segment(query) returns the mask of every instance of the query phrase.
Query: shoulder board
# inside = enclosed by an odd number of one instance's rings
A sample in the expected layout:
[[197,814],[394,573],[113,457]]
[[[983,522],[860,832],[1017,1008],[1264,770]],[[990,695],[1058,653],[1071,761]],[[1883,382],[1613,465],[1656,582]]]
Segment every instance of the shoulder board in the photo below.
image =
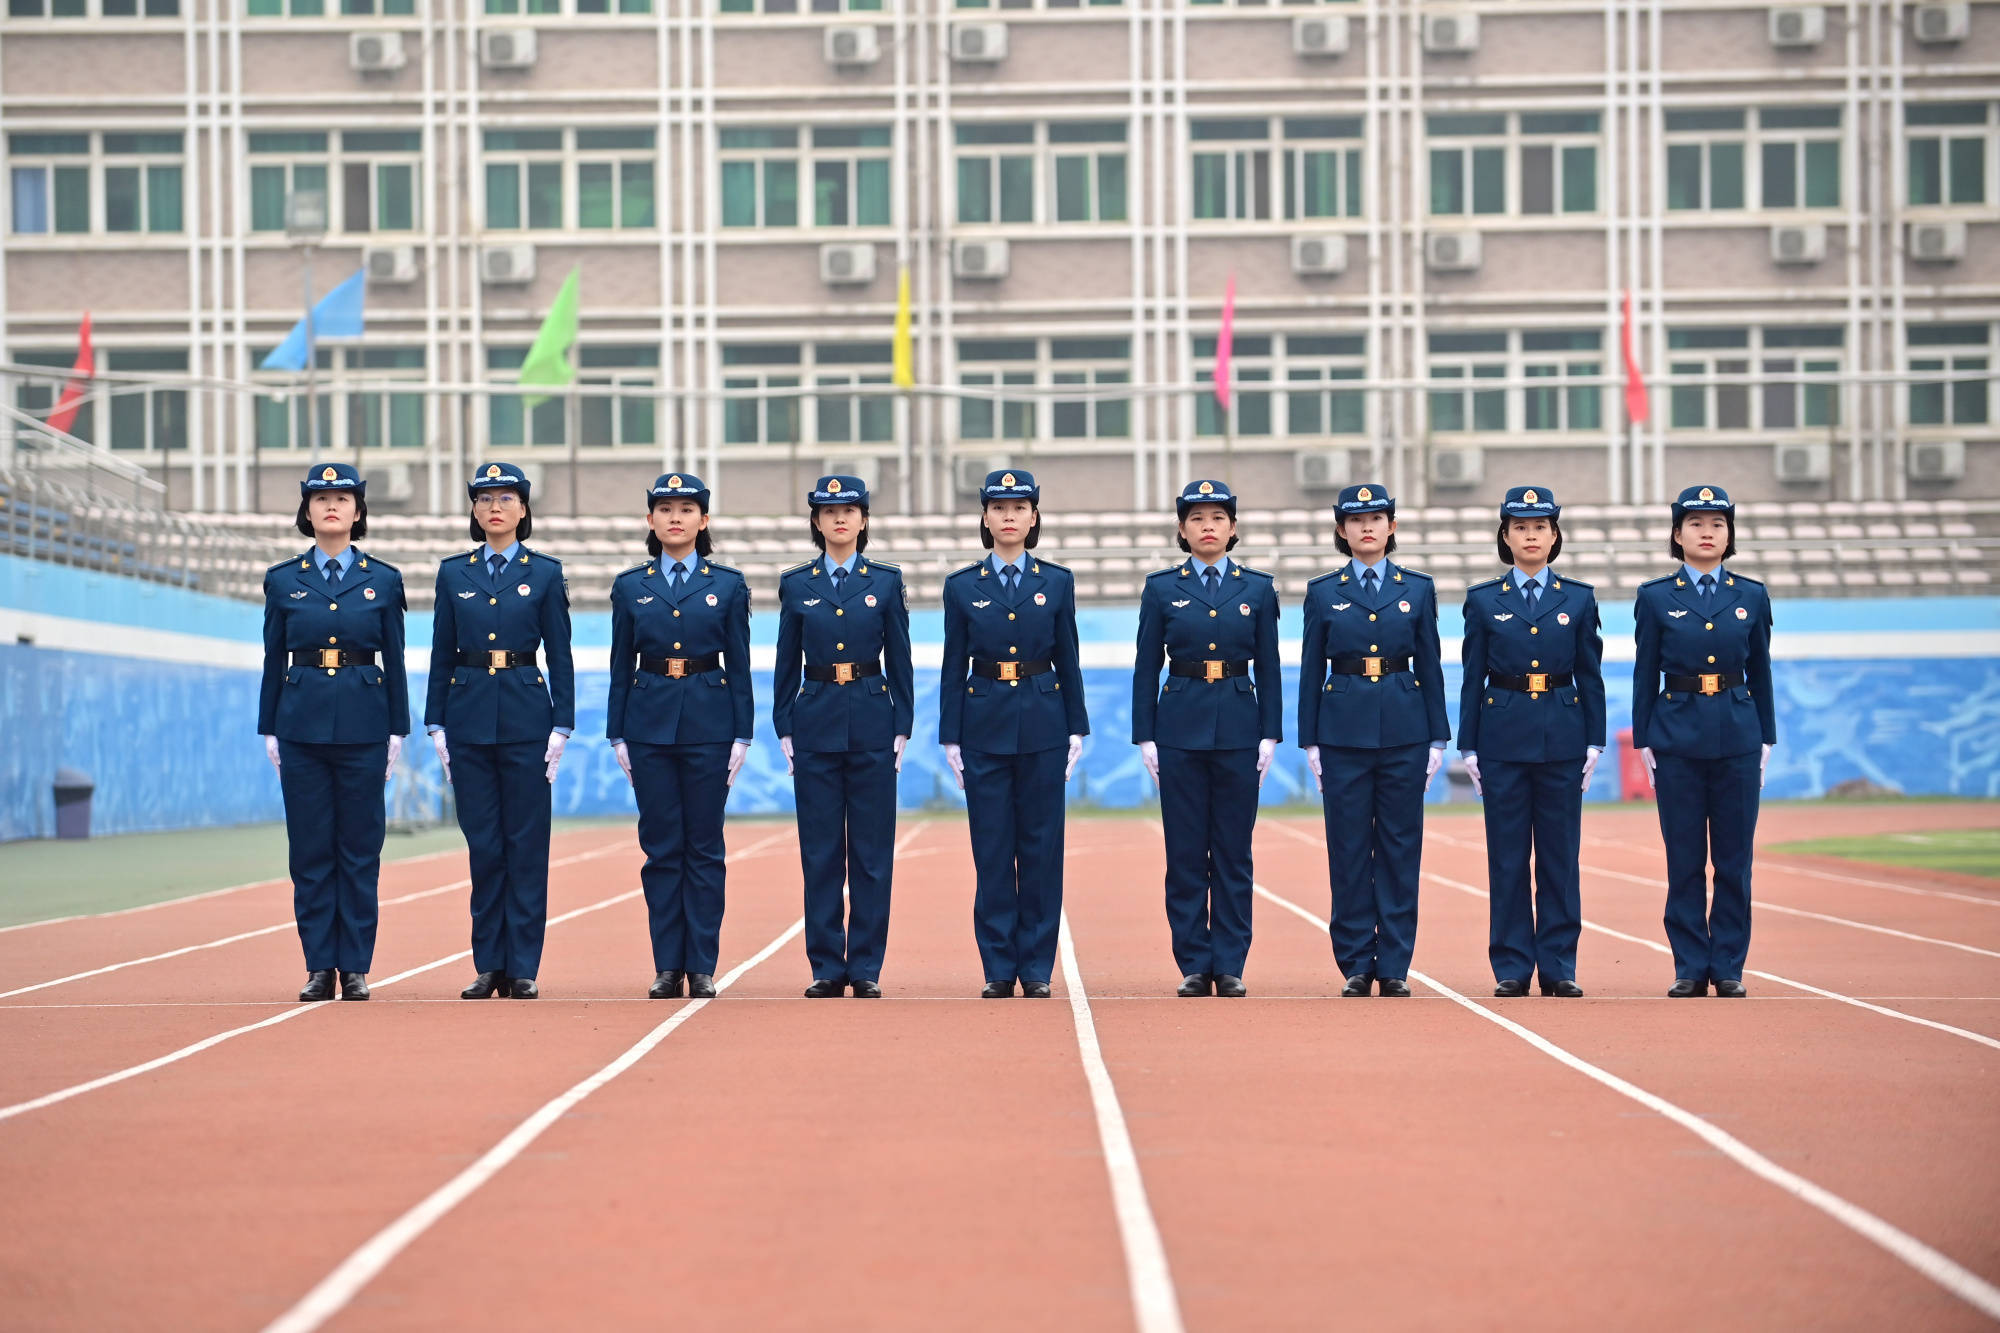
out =
[[1345,572],[1345,565],[1317,576],[1308,582],[1308,587],[1330,579],[1334,579]]
[[1426,581],[1433,581],[1431,576],[1423,571],[1405,566],[1397,566],[1398,571],[1409,576],[1422,579]]
[[1233,568],[1245,575],[1259,577],[1269,580],[1274,578],[1274,574],[1237,562]]
[[813,568],[818,564],[818,560],[807,560],[794,565],[781,571],[781,578]]
[[1731,571],[1727,577],[1737,582],[1750,584],[1761,588],[1765,586],[1763,581],[1756,578]]
[[1166,577],[1176,576],[1183,566],[1176,564],[1150,572],[1147,576],[1147,580]]
[[1052,570],[1067,574],[1073,574],[1067,566],[1048,560],[1031,557],[1031,568],[1038,567]]
[[1494,586],[1500,584],[1503,580],[1500,576],[1490,579],[1469,585],[1466,591],[1471,592]]
[[466,562],[477,556],[480,547],[475,547],[463,552],[446,557],[440,565],[447,565],[457,562]]
[[947,578],[956,578],[968,576],[976,576],[978,571],[985,562],[981,559],[952,572]]
[[560,564],[560,559],[535,548],[529,548],[524,545],[521,549],[524,555],[534,557],[555,564]]
[[704,562],[710,572],[720,572],[734,575],[739,579],[743,578],[740,570],[734,567],[726,566],[711,560]]
[[1647,580],[1640,585],[1642,588],[1668,584],[1681,576],[1677,572],[1662,575],[1653,579]]
[[368,553],[362,553],[361,559],[366,560],[371,567],[384,569],[400,576],[401,572],[399,567],[381,558]]
[[1594,591],[1594,585],[1586,581],[1566,575],[1557,575],[1556,577],[1559,582],[1565,585],[1578,587]]
[[653,567],[653,562],[649,560],[629,567],[619,572],[616,578],[623,578],[629,575],[641,574],[646,570]]
[[309,559],[310,552],[295,556],[289,556],[272,564],[267,567],[267,572],[274,572],[303,560]]
[[868,559],[864,561],[870,569],[879,568],[893,571],[899,575],[903,572],[901,565],[891,562]]

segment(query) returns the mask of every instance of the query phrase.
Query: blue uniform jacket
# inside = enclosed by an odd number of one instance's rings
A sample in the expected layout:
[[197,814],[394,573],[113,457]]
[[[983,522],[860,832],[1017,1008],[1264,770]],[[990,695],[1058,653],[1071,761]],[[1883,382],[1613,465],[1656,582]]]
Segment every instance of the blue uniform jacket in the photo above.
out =
[[[1587,746],[1605,746],[1606,711],[1599,612],[1591,585],[1551,572],[1535,610],[1531,614],[1515,573],[1471,586],[1465,598],[1459,747],[1462,751],[1505,762],[1536,763],[1584,758]],[[1486,686],[1488,673],[1521,677],[1534,673],[1572,674],[1573,683],[1534,694]]]
[[[425,725],[444,727],[450,742],[487,745],[546,740],[553,729],[574,727],[574,681],[566,583],[559,560],[523,546],[497,581],[490,575],[483,546],[442,561],[438,575]],[[457,664],[459,651],[482,653],[493,651],[542,652],[543,664],[502,668]]]
[[[814,752],[886,750],[897,735],[908,737],[913,726],[913,665],[906,595],[900,569],[861,556],[837,595],[823,558],[793,568],[782,574],[774,682],[773,726],[778,737],[792,736],[795,750]],[[802,668],[881,660],[884,673],[844,684],[804,679]]]
[[[678,588],[672,590],[659,560],[651,560],[622,572],[612,587],[612,640],[606,733],[609,740],[661,745],[726,743],[752,737],[754,710],[749,644],[750,590],[741,572],[700,558]],[[723,661],[716,669],[676,678],[638,669],[639,657],[699,657],[719,653]]]
[[[1638,589],[1635,608],[1636,659],[1634,665],[1633,712],[1634,746],[1689,758],[1722,758],[1750,753],[1777,741],[1770,652],[1772,613],[1767,588],[1759,581],[1718,568],[1717,585],[1706,606],[1683,570],[1648,582]],[[1744,681],[1716,695],[1664,688],[1663,675],[1733,674],[1742,675]]]
[[[1178,748],[1204,750],[1255,747],[1261,739],[1282,740],[1282,682],[1278,643],[1278,597],[1272,576],[1232,561],[1213,602],[1209,598],[1193,558],[1150,575],[1142,593],[1133,677],[1132,738],[1135,743],[1152,741]],[[1214,681],[1160,674],[1168,656],[1181,661],[1250,660],[1255,674]]]
[[[309,552],[270,566],[264,580],[264,661],[260,693],[258,732],[291,742],[328,744],[385,742],[390,735],[407,735],[410,729],[405,657],[405,591],[398,569],[358,551],[337,592],[331,590]],[[293,650],[375,651],[378,664],[329,668],[290,665]]]
[[[1013,599],[1008,599],[988,559],[949,575],[943,590],[945,632],[940,684],[940,744],[955,744],[989,753],[1020,754],[1066,746],[1068,736],[1088,734],[1088,718],[1080,670],[1073,573],[1065,567],[1030,555]],[[971,658],[995,661],[1053,661],[1055,670],[1011,683],[970,674]]]
[[[1311,581],[1305,599],[1299,705],[1299,745],[1378,749],[1449,740],[1450,733],[1444,700],[1435,590],[1430,576],[1384,561],[1376,603],[1367,605],[1350,564]],[[1361,675],[1329,674],[1328,661],[1368,657],[1411,658],[1413,668],[1373,680]]]

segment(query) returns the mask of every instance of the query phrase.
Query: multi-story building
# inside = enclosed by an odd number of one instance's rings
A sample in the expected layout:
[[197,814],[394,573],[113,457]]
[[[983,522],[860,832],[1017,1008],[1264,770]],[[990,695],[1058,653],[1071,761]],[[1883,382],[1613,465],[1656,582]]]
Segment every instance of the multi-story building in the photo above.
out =
[[[320,345],[314,398],[323,454],[363,458],[379,503],[449,513],[472,461],[507,452],[538,472],[542,507],[619,511],[662,468],[700,471],[736,512],[794,510],[810,476],[839,466],[871,477],[885,509],[948,509],[993,458],[1033,465],[1073,508],[1158,508],[1185,475],[1226,474],[1265,504],[1313,502],[1364,473],[1430,503],[1485,502],[1510,478],[1547,480],[1571,500],[1656,501],[1695,475],[1761,498],[1840,499],[2000,492],[2000,427],[1991,386],[2000,309],[2000,3],[1875,1],[1769,6],[1707,0],[1300,3],[1030,0],[9,0],[0,38],[6,227],[0,234],[0,362],[16,367],[8,396],[33,409],[52,401],[89,310],[102,377],[75,431],[157,469],[182,508],[286,508],[313,437],[299,376],[256,369],[301,314],[305,255],[286,231],[288,197],[324,191],[329,228],[309,258],[316,292],[367,269],[366,336]],[[528,342],[572,269],[583,289],[577,388],[531,408],[514,385]],[[891,392],[892,330],[900,270],[910,275],[916,393]],[[1210,391],[1225,292],[1234,286],[1233,393],[1227,421]],[[1624,411],[1624,295],[1653,411],[1635,426]]]

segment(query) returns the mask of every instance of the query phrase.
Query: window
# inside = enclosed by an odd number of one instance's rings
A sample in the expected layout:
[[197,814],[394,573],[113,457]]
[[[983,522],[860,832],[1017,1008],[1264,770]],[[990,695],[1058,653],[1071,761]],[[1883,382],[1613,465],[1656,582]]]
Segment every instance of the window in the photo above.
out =
[[1364,389],[1335,387],[1339,381],[1360,381],[1366,374],[1364,337],[1356,335],[1293,334],[1284,335],[1284,376],[1286,383],[1286,432],[1293,437],[1366,434],[1367,401]]
[[[960,397],[960,438],[1008,441],[1129,438],[1131,428],[1129,397],[1097,397],[1096,390],[1131,383],[1130,342],[1124,337],[1097,338],[1015,339],[964,339],[958,345],[961,384],[981,392]],[[1003,394],[1006,386],[1074,387],[1078,397],[1049,399],[1046,425],[1033,399],[1008,400]],[[998,388],[1000,397],[987,396]]]
[[[565,395],[559,391],[531,409],[527,407],[523,396],[515,392],[497,391],[487,395],[489,441],[493,446],[556,445],[567,443]],[[515,381],[530,349],[521,347],[489,347],[487,357],[489,372],[500,372],[503,379]]]
[[[47,352],[28,350],[16,351],[11,359],[22,366],[48,368],[48,375],[30,378],[24,375],[15,377],[15,404],[19,409],[44,417],[53,409],[69,380],[76,355],[75,348]],[[69,433],[87,442],[95,442],[95,401],[87,395],[79,405]]]
[[1739,210],[1745,206],[1746,113],[1742,110],[1706,109],[1665,112],[1668,210]]
[[579,347],[580,419],[580,443],[587,446],[652,445],[657,441],[656,413],[659,349],[656,345]]
[[[1506,212],[1506,115],[1433,115],[1428,118],[1431,215],[1498,214]],[[1439,144],[1439,140],[1464,140],[1468,142]]]
[[721,156],[722,222],[723,227],[790,227],[798,225],[798,131],[793,129],[723,129],[719,130],[719,151]]
[[1035,221],[1035,126],[1031,124],[973,124],[956,126],[957,160],[957,215],[959,223],[1027,223]]
[[8,18],[83,18],[87,17],[126,18],[178,17],[180,0],[8,0],[6,13]]
[[[1837,327],[1772,327],[1761,329],[1669,329],[1669,422],[1676,429],[1729,431],[1760,430],[1772,432],[1824,429],[1839,425],[1839,395],[1836,383],[1801,380],[1795,375],[1830,376],[1841,372],[1844,331]],[[1735,378],[1737,383],[1717,383],[1720,378]]]
[[1094,7],[1116,6],[1122,4],[1124,0],[1040,0],[1038,5],[1035,0],[953,0],[954,8],[968,10],[998,9],[1003,10],[1028,10],[1038,8],[1057,11],[1078,9],[1085,6]]
[[[1128,384],[1131,380],[1129,338],[1051,339],[1050,352],[1054,367],[1050,382],[1057,386],[1098,386]],[[1130,435],[1130,399],[1091,398],[1055,399],[1051,405],[1051,429],[1055,439],[1123,439]]]
[[1271,127],[1267,120],[1197,120],[1192,123],[1192,138],[1198,146],[1193,154],[1192,185],[1194,218],[1198,220],[1268,220],[1273,216],[1272,207],[1270,148]]
[[[1986,372],[1990,365],[1990,326],[1983,324],[1918,325],[1908,328],[1909,369],[1913,372]],[[1989,421],[1989,380],[1982,378],[1920,382],[1913,380],[1909,387],[1909,423],[1914,426],[1957,425],[1982,425]]]
[[1758,111],[1758,157],[1762,207],[1766,209],[1831,208],[1840,206],[1841,110],[1836,107],[1768,108]]
[[[1430,377],[1433,381],[1462,381],[1472,379],[1506,379],[1508,368],[1508,335],[1503,332],[1433,333],[1429,335]],[[1504,387],[1482,390],[1432,390],[1429,394],[1430,427],[1434,432],[1503,431],[1507,429],[1507,396]]]
[[1844,342],[1844,330],[1836,328],[1767,328],[1762,331],[1761,427],[1768,431],[1826,428],[1839,425],[1839,390],[1834,382],[1803,382],[1784,378],[1800,371],[1810,375],[1838,374],[1841,369],[1840,351]]
[[414,231],[420,223],[418,187],[422,136],[416,131],[351,131],[338,135],[338,152],[333,151],[334,135],[314,132],[252,132],[249,137],[252,231],[284,231],[286,200],[292,191],[326,190],[330,228],[349,235]]
[[656,132],[651,129],[583,128],[485,131],[486,226],[491,230],[568,230],[649,229],[656,225]]
[[1057,222],[1121,222],[1127,219],[1127,184],[1126,125],[1121,122],[1055,122],[1046,127],[1051,152]]
[[343,16],[406,16],[415,14],[415,0],[247,0],[247,14],[251,17],[321,17],[327,14],[330,3],[336,6],[335,12]]
[[[797,396],[747,397],[724,398],[724,441],[730,444],[801,444],[801,407]],[[795,344],[725,345],[722,350],[725,391],[760,391],[798,387],[801,382],[802,346]]]
[[[976,390],[1003,389],[1008,386],[1032,386],[1037,383],[1037,342],[1032,339],[961,339],[958,350],[960,384]],[[1038,408],[1033,398],[1008,399],[1003,395],[962,395],[959,399],[960,439],[1032,442],[1037,438]]]
[[1286,118],[1283,123],[1283,159],[1284,217],[1289,220],[1361,216],[1363,195],[1362,150],[1356,141],[1362,136],[1360,119],[1352,117],[1328,117],[1320,118]]
[[[259,395],[254,399],[254,428],[258,448],[310,448],[311,438],[306,395],[287,390]],[[339,438],[334,431],[335,394],[320,391],[316,395],[320,442],[323,447]],[[336,349],[323,345],[317,348],[315,362],[321,385],[326,383],[334,366]],[[259,364],[274,348],[263,346],[252,349],[252,364]]]
[[774,14],[863,12],[877,12],[883,9],[883,0],[719,0],[719,12],[725,14],[745,14],[759,12]]
[[890,222],[891,131],[886,127],[822,127],[811,130],[813,150],[814,225],[818,227],[887,226]]
[[[1523,376],[1529,380],[1556,381],[1595,378],[1602,370],[1598,359],[1603,335],[1596,331],[1526,331],[1521,334]],[[1529,384],[1523,391],[1523,429],[1529,431],[1594,430],[1602,425],[1600,386],[1593,384],[1550,385]]]
[[1593,214],[1598,211],[1597,170],[1600,118],[1595,112],[1523,113],[1511,118],[1506,114],[1432,114],[1427,119],[1432,216]]
[[92,137],[87,134],[36,134],[9,134],[8,139],[12,193],[12,229],[15,234],[85,233],[91,230],[90,154]]
[[862,395],[830,393],[826,390],[855,385],[884,386],[891,385],[891,346],[887,343],[837,344],[820,343],[814,347],[815,440],[818,444],[885,443],[893,439],[894,399],[885,393]]
[[564,130],[489,130],[484,133],[485,163],[486,226],[490,230],[559,230],[564,228]]
[[105,230],[113,232],[180,232],[182,228],[182,136],[178,133],[125,134],[109,133],[102,135]]
[[1124,221],[1126,217],[1126,126],[1115,122],[973,123],[957,125],[957,219],[963,224]]
[[1746,382],[1729,383],[1699,382],[1710,376],[1748,377],[1750,369],[1750,337],[1748,329],[1685,329],[1668,331],[1669,371],[1672,378],[1669,411],[1670,426],[1677,429],[1745,430],[1751,426],[1750,392]]
[[1911,206],[1984,205],[1987,199],[1987,167],[1993,145],[1992,106],[1986,102],[1951,104],[1912,104],[1903,111],[1907,128],[1908,202]]
[[11,227],[16,234],[175,233],[183,231],[183,136],[178,133],[113,133],[99,135],[51,133],[12,134],[7,137],[12,203]]
[[822,228],[887,226],[891,219],[891,130],[886,127],[828,127],[811,128],[808,151],[799,153],[800,132],[794,129],[724,128],[719,131],[723,227],[798,227],[801,170],[813,183],[811,226]]
[[655,226],[655,131],[651,129],[579,129],[575,131],[578,226],[583,229],[648,229]]
[[[423,447],[426,434],[425,394],[418,389],[408,392],[343,389],[340,379],[373,383],[405,379],[421,384],[426,364],[424,349],[338,346],[318,348],[316,358],[321,384],[317,396],[321,448],[365,449]],[[290,390],[258,396],[255,402],[255,434],[259,448],[309,448],[311,442],[305,394]],[[255,350],[258,362],[270,351],[268,347]]]
[[[1240,335],[1233,337],[1229,431],[1240,437],[1268,437],[1274,433],[1272,390],[1274,338],[1266,335]],[[1223,412],[1214,392],[1214,361],[1218,348],[1217,337],[1198,337],[1193,340],[1193,356],[1197,366],[1194,379],[1205,388],[1196,397],[1196,435],[1214,437],[1224,434]]]
[[[186,449],[188,441],[187,390],[183,387],[141,387],[126,383],[113,389],[109,404],[109,444],[113,449],[166,451]],[[105,354],[104,364],[107,371],[185,377],[189,366],[186,350],[162,350],[112,349]]]
[[[484,0],[484,12],[489,15],[540,14],[558,14],[566,11],[562,0]],[[652,13],[651,0],[573,0],[567,10],[576,14],[648,14]],[[347,4],[354,0],[342,0]],[[369,0],[358,0],[365,4]]]

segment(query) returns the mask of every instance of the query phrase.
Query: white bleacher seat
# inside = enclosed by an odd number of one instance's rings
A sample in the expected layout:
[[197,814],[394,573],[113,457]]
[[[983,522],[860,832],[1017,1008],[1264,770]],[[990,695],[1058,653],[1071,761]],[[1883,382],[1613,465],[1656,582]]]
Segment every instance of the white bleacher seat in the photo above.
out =
[[1819,570],[1809,570],[1803,574],[1805,586],[1812,589],[1838,589],[1842,584],[1842,578],[1840,574],[1831,571]]
[[1792,589],[1802,586],[1801,576],[1794,572],[1781,570],[1772,572],[1765,581],[1771,588]]
[[1922,569],[1917,572],[1917,581],[1921,586],[1930,587],[1949,587],[1953,581],[1952,571],[1945,569]]

